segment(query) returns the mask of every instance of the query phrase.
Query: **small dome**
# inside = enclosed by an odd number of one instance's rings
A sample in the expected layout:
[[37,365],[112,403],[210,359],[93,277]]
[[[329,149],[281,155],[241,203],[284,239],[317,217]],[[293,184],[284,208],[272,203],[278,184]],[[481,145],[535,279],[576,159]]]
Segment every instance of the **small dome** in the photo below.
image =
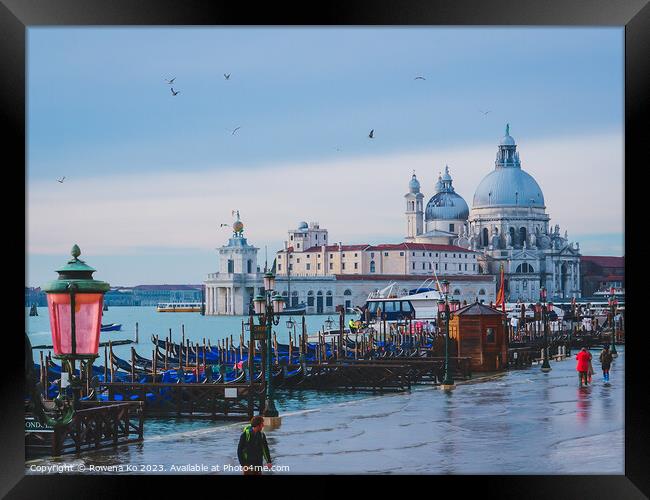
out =
[[455,192],[452,183],[452,178],[449,172],[448,166],[446,166],[444,175],[439,177],[435,187],[436,193],[428,202],[425,211],[425,221],[440,220],[467,220],[469,215],[469,209],[467,204],[463,198]]
[[243,231],[244,226],[242,222],[238,220],[239,221],[234,222],[233,225],[233,229],[235,233],[239,233]]
[[467,220],[469,216],[469,207],[463,198],[455,192],[450,192],[444,191],[436,194],[431,198],[427,204],[425,212],[425,221],[440,220]]
[[299,223],[298,229],[300,230],[304,230],[308,229],[308,223],[303,221]]
[[412,192],[419,192],[420,188],[420,184],[416,177],[415,173],[414,173],[409,183],[409,190]]

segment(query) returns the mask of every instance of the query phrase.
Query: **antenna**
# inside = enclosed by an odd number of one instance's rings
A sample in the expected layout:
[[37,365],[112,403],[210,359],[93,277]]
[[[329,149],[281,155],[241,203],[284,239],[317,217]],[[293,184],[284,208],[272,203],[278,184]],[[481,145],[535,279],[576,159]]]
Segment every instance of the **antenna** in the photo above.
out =
[[267,264],[267,245],[265,245],[265,261],[264,272],[266,273],[268,271]]

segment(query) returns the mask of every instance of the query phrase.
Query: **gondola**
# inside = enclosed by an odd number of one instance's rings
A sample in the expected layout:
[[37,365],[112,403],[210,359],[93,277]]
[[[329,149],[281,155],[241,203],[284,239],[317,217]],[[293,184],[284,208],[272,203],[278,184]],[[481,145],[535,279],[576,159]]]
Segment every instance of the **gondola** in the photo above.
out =
[[299,365],[298,367],[290,371],[286,365],[284,368],[283,379],[281,387],[286,388],[292,388],[299,384],[304,378],[304,370],[302,365]]
[[102,324],[101,327],[101,332],[114,331],[120,331],[122,326],[121,324],[111,323],[109,324]]

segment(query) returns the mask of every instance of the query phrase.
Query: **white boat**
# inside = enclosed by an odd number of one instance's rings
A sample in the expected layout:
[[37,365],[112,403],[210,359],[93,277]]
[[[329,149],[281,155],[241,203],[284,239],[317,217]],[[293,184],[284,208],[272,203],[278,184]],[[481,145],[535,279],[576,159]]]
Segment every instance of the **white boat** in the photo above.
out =
[[159,303],[157,306],[157,312],[201,312],[202,308],[202,302],[171,302],[169,303]]
[[444,300],[444,296],[439,290],[434,279],[427,279],[418,288],[405,292],[398,289],[396,282],[392,282],[385,288],[369,294],[365,305],[370,319],[377,319],[379,310],[381,314],[388,321],[400,321],[409,318],[413,320],[429,320],[436,319],[438,314],[438,300]]

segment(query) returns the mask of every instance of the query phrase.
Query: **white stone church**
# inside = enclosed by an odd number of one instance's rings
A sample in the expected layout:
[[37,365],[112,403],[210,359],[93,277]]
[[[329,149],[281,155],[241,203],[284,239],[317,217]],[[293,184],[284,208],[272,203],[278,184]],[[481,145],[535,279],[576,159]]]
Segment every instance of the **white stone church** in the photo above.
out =
[[569,241],[567,231],[561,236],[559,225],[550,227],[542,190],[533,177],[522,169],[515,141],[510,135],[508,125],[505,135],[499,143],[494,170],[484,177],[474,192],[471,211],[463,198],[454,191],[448,167],[435,185],[435,192],[423,210],[424,195],[420,192],[420,184],[414,173],[409,185],[409,191],[406,195],[407,241],[423,243],[446,243],[480,252],[479,262],[481,273],[498,275],[503,264],[506,286],[506,301],[538,301],[540,287],[546,287],[549,300],[561,301],[580,296],[580,261],[579,244]]

